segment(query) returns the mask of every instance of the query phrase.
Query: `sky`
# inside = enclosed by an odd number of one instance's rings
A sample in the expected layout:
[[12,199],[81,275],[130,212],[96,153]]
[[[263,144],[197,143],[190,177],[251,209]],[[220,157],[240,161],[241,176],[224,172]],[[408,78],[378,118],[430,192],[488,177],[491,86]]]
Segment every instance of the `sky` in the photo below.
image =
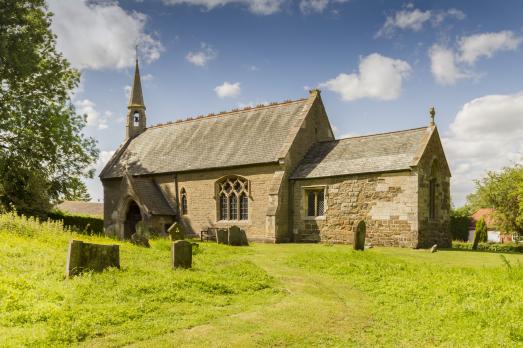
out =
[[[48,0],[49,9],[54,13],[52,29],[57,36],[57,47],[81,74],[81,83],[71,98],[78,112],[87,115],[86,134],[97,139],[101,157],[95,165],[97,175],[125,137],[125,119],[137,44],[148,125],[246,106],[306,97],[310,88],[320,88],[325,106],[337,138],[421,127],[429,124],[429,106],[435,106],[437,124],[452,172],[451,193],[454,206],[463,206],[467,194],[474,191],[474,181],[489,172],[523,161],[523,1],[492,1],[292,0],[138,0],[120,1]],[[103,201],[103,186],[97,177],[85,182],[94,201]]]

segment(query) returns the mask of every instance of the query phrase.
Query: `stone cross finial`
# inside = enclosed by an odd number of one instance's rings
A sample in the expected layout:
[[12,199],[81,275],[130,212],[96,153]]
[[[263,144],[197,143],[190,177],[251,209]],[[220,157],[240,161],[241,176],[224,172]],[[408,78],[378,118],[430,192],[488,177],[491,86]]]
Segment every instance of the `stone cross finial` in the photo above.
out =
[[431,119],[430,124],[431,126],[435,125],[435,115],[436,113],[435,108],[433,105],[431,108],[430,106],[429,112]]

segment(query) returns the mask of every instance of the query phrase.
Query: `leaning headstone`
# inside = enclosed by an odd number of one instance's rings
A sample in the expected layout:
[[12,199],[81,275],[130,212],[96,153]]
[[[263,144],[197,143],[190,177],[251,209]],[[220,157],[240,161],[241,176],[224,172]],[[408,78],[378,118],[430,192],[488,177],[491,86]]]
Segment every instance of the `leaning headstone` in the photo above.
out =
[[433,253],[437,252],[438,250],[438,246],[439,245],[435,244],[430,248],[430,252]]
[[131,237],[131,243],[135,244],[135,245],[144,247],[149,248],[150,248],[150,244],[148,239],[143,235],[137,232],[135,232]]
[[218,244],[227,244],[229,243],[228,238],[228,229],[221,229],[221,228],[216,231],[216,239]]
[[365,242],[366,229],[366,225],[364,221],[363,220],[358,223],[355,235],[354,234],[354,239],[353,246],[354,250],[364,250]]
[[234,246],[244,246],[248,245],[248,242],[245,231],[241,229],[237,226],[233,226],[229,228],[228,235],[228,244]]
[[169,228],[168,231],[169,237],[171,240],[172,241],[179,240],[183,240],[185,236],[184,233],[183,229],[179,223],[178,222],[174,222]]
[[113,267],[120,268],[119,245],[105,245],[88,243],[76,240],[71,240],[69,244],[66,267],[66,277],[71,277],[79,274],[85,271],[91,271],[100,272],[109,267]]
[[172,243],[172,249],[171,247],[172,255],[172,266],[174,269],[179,268],[192,268],[192,243],[184,240],[179,240]]

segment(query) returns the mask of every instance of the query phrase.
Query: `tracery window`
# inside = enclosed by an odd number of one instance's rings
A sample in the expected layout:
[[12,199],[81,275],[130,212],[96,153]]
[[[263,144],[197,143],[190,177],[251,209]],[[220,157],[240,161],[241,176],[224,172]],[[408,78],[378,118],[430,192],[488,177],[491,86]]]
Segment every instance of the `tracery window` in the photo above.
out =
[[187,194],[184,188],[182,188],[181,193],[181,213],[182,215],[186,215],[188,213],[188,209]]
[[217,187],[219,198],[219,210],[218,215],[220,220],[248,220],[248,196],[249,185],[247,180],[243,178],[235,176],[231,176],[223,179],[217,183]]

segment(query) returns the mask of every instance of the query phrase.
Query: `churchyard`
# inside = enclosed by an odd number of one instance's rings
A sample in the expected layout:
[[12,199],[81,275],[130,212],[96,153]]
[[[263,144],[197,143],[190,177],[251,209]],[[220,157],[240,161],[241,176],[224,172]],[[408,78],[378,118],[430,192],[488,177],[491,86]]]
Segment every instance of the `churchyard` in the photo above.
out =
[[[41,223],[9,214],[0,214],[0,346],[67,346],[110,347],[128,345],[135,347],[192,346],[248,347],[253,346],[516,346],[523,344],[523,302],[520,297],[523,292],[523,255],[450,250],[441,250],[435,253],[424,250],[383,248],[355,251],[348,245],[306,244],[253,244],[241,247],[205,242],[193,250],[192,269],[173,269],[171,263],[171,242],[167,239],[152,239],[150,249],[103,237],[81,235],[64,230],[60,222]],[[120,268],[110,268],[101,273],[86,273],[67,279],[64,274],[68,244],[71,239],[92,243],[120,245]]]

